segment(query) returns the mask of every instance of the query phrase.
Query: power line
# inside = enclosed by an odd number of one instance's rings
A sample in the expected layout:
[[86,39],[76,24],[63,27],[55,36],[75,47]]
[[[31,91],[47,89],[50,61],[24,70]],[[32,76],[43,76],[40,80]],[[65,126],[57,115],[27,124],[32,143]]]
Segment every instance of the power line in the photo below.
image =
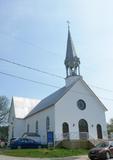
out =
[[[11,63],[9,64],[17,65],[17,66],[25,68],[31,70],[45,74],[53,77],[53,76],[61,79],[64,79],[62,76],[52,73],[41,70],[40,69],[29,66],[19,63],[12,61],[8,59],[2,58],[0,56],[0,60],[4,62]],[[92,85],[89,85],[100,90],[103,90],[109,92],[113,92],[113,90],[106,89],[95,85],[90,84]]]
[[[46,83],[41,82],[29,79],[19,76],[13,74],[2,72],[0,70],[0,74],[14,78],[19,79],[30,82],[37,84],[41,84],[42,85],[51,87],[59,89],[61,88],[58,86],[53,85]],[[76,93],[89,96],[94,97],[96,96],[86,94],[86,93],[81,92],[72,90],[71,92],[74,93]],[[99,98],[111,101],[113,101],[113,99],[108,98],[104,97],[100,97],[99,95]]]
[[93,85],[91,85],[92,87],[102,90],[109,92],[113,92],[113,90],[111,90],[100,87]]
[[[7,59],[1,58],[0,59],[0,60],[5,62],[10,63],[14,65],[15,65],[29,69],[35,71],[46,74],[52,76],[54,76],[58,78],[65,79],[63,77],[55,74],[44,71],[39,69],[28,66],[15,62]],[[102,90],[109,92],[113,92],[113,90],[111,90],[100,87],[93,85],[91,85],[91,86],[96,88]]]
[[4,32],[0,32],[0,34],[7,36],[9,38],[10,38],[20,41],[22,43],[24,43],[33,47],[40,48],[40,49],[45,51],[49,53],[50,54],[54,55],[58,55],[59,54],[55,52],[48,49],[46,49],[42,47],[38,44],[35,44],[26,40],[23,40],[22,38],[15,36],[9,35],[9,34]]
[[[26,40],[23,40],[22,38],[15,36],[10,35],[7,33],[2,31],[1,33],[0,31],[0,34],[4,35],[10,38],[10,37],[14,39],[29,45],[33,47],[36,47],[37,49],[37,47],[41,49],[42,50],[46,51],[46,52],[51,54],[54,55],[62,56],[58,54],[58,53],[48,49],[46,49],[41,46],[39,45],[41,44],[35,44]],[[85,68],[90,68],[88,67],[87,67],[83,65]],[[108,89],[103,89],[106,90]],[[58,77],[58,76],[57,75],[57,77]],[[99,87],[98,86],[98,88],[99,88]]]
[[[8,63],[22,67],[35,71],[46,74],[52,76],[54,76],[58,78],[64,79],[62,76],[48,72],[42,70],[29,66],[19,63],[3,58],[0,58],[0,60]],[[110,92],[113,92],[113,90],[111,90],[100,87],[93,85],[91,85],[91,86],[96,88],[102,90]]]
[[[4,61],[5,62],[11,63],[19,66],[22,67],[32,70],[40,72],[48,75],[57,77],[58,78],[64,79],[64,77],[51,73],[45,71],[35,68],[28,66],[18,63],[12,61],[2,58],[0,58],[0,60]],[[12,36],[4,32],[0,32],[0,34],[7,36],[10,38],[10,37],[16,39],[14,40],[19,40],[19,41],[32,46],[35,47],[39,46],[37,47],[39,48],[46,51],[46,52],[51,53],[53,54],[51,55],[56,55],[54,54],[58,55],[58,54],[54,52],[47,49],[42,48],[40,45],[37,45],[31,42],[24,40],[23,39],[16,36]],[[113,92],[113,90],[111,90],[100,87],[93,85],[91,85],[91,86],[96,88],[102,90],[110,92]]]
[[37,83],[35,84],[40,84],[46,86],[57,88],[60,88],[57,86],[53,85],[41,82],[29,79],[19,76],[13,74],[2,72],[0,70],[0,74],[4,75],[15,78],[23,80],[30,82]]
[[[63,79],[65,78],[59,75],[47,72],[36,68],[21,64],[13,61],[2,58],[0,58],[0,60],[8,63],[13,63],[11,64],[17,65],[21,67],[22,67],[35,71],[46,74],[52,76]],[[0,34],[2,34],[9,37],[10,39],[10,37],[16,39],[14,40],[18,40],[26,44],[30,45],[34,47],[37,47],[47,52],[53,54],[51,55],[56,55],[54,54],[58,55],[58,53],[52,51],[41,47],[39,44],[37,45],[31,42],[24,40],[23,39],[16,36],[12,36],[4,32],[0,32]],[[106,89],[101,87],[96,86],[91,84],[91,86],[96,88],[102,90],[109,92],[113,92],[113,90]]]
[[[59,55],[58,53],[48,49],[43,48],[40,44],[35,44],[29,41],[25,40],[22,39],[22,38],[15,36],[10,35],[7,33],[2,31],[1,33],[0,31],[0,34],[7,36],[9,38],[11,38],[21,42],[22,44],[22,42],[33,47],[35,47],[45,51],[50,54],[60,56],[61,58],[61,54]],[[89,68],[87,67],[83,65],[84,67]]]
[[[64,77],[62,77],[62,76],[47,72],[33,67],[28,66],[18,63],[2,58],[0,58],[0,60],[5,62],[9,63],[22,67],[35,71],[46,74],[52,76],[54,76],[58,78],[64,79]],[[14,40],[19,40],[19,41],[32,46],[35,47],[37,47],[41,49],[46,51],[47,52],[53,54],[51,55],[56,55],[54,54],[58,55],[58,54],[54,52],[47,49],[42,48],[39,44],[37,45],[31,42],[24,40],[23,39],[16,36],[12,36],[4,32],[0,33],[1,34],[2,34],[9,37],[10,39],[10,37],[16,39]],[[1,72],[0,73],[11,77],[11,76],[19,79],[25,80],[27,81],[41,84],[46,85],[46,83],[44,83],[36,81],[29,79],[28,79],[18,76],[7,73]],[[91,86],[96,88],[102,90],[109,92],[113,92],[113,90],[111,90],[100,87],[93,85],[91,85]],[[59,87],[47,84],[49,86],[57,88]],[[103,99],[113,100],[113,99],[105,98]],[[101,98],[103,98],[102,96]]]
[[11,64],[16,65],[20,67],[23,67],[34,71],[46,74],[50,76],[53,76],[59,78],[64,79],[62,76],[55,74],[44,71],[36,68],[32,67],[22,64],[9,60],[8,59],[0,58],[0,60]]

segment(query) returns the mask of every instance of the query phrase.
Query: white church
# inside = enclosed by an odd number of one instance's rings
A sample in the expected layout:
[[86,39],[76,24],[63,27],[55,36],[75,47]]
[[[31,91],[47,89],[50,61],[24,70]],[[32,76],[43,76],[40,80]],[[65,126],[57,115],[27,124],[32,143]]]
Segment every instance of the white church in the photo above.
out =
[[73,43],[71,36],[69,26],[68,31],[67,46],[66,55],[64,63],[66,68],[65,86],[59,89],[55,92],[40,101],[35,99],[30,99],[18,97],[13,97],[12,99],[10,111],[9,116],[9,140],[14,137],[21,137],[25,133],[35,133],[40,135],[41,143],[46,144],[53,139],[54,143],[63,141],[65,139],[71,140],[92,139],[108,139],[106,121],[105,117],[105,113],[107,110],[103,103],[99,99],[86,83],[83,78],[80,74],[80,60],[77,56]]

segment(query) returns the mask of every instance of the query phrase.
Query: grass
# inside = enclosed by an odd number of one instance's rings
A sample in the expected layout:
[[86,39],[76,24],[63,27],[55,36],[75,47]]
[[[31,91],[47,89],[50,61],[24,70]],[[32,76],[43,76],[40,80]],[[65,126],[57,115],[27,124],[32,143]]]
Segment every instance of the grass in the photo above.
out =
[[82,149],[15,149],[11,150],[3,149],[4,150],[0,150],[0,154],[5,155],[19,157],[30,157],[37,158],[35,157],[43,158],[62,157],[74,156],[85,155],[88,153],[88,150]]

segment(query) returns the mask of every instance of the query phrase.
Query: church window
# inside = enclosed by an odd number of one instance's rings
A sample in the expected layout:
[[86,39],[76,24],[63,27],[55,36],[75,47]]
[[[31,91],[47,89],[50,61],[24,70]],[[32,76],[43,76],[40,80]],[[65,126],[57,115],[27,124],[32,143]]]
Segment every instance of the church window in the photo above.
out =
[[80,139],[88,139],[89,137],[88,128],[88,124],[86,120],[82,119],[78,121],[80,122],[78,124],[79,128],[79,135]]
[[84,100],[81,99],[77,101],[77,105],[80,110],[84,110],[86,108],[86,104]]
[[102,133],[102,128],[100,124],[97,124],[97,137],[98,139],[102,139],[103,138]]
[[62,126],[63,136],[64,139],[69,139],[69,126],[67,122],[64,122]]
[[46,130],[49,130],[50,128],[50,118],[48,116],[46,119]]
[[30,127],[29,123],[28,125],[27,123],[27,133],[29,133]]
[[38,135],[38,121],[36,121],[36,132]]
[[12,127],[12,138],[14,138],[14,127]]

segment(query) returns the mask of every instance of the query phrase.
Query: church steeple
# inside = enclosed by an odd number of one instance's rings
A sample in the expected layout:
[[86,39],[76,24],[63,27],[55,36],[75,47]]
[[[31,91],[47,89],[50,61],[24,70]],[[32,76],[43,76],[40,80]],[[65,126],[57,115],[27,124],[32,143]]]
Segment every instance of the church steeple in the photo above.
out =
[[77,56],[73,43],[71,36],[69,22],[68,23],[68,33],[67,44],[66,57],[64,63],[66,67],[66,77],[68,77],[80,75],[80,67],[79,69],[80,65],[80,61],[78,57]]

